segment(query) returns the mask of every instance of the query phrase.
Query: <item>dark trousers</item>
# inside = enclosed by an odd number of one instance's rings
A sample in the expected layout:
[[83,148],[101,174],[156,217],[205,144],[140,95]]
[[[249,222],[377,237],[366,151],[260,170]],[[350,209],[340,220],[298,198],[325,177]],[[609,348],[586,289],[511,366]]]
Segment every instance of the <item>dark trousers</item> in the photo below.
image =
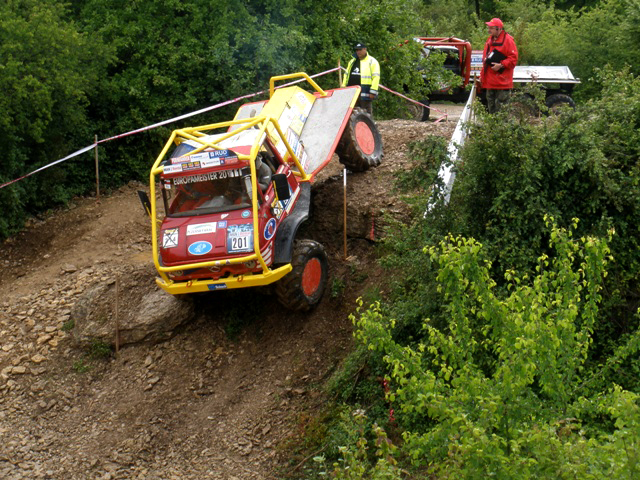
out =
[[373,119],[373,107],[372,109],[373,101],[369,98],[365,98],[361,96],[360,96],[357,102],[356,106],[360,107],[370,114]]
[[490,114],[495,113],[507,103],[508,103],[511,95],[511,90],[507,90],[487,89],[486,91],[487,109]]

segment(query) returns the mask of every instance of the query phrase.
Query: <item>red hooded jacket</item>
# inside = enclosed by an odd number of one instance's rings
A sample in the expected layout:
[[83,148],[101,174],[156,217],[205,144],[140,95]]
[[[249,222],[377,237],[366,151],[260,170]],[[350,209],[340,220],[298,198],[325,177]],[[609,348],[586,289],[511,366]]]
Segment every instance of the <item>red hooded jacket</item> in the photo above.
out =
[[[504,90],[513,88],[513,74],[518,58],[518,52],[513,37],[503,30],[495,40],[491,35],[487,40],[484,48],[483,57],[483,65],[481,73],[481,86],[485,89],[491,89]],[[504,67],[501,71],[497,72],[493,71],[487,63],[488,59],[490,63],[492,59],[496,59],[493,63],[501,63]]]

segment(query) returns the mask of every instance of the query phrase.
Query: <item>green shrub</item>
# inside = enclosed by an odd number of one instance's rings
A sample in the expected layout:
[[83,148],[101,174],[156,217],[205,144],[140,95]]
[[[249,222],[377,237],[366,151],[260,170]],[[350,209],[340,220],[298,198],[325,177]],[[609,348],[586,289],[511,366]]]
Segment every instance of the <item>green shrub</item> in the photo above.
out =
[[[571,232],[548,223],[552,256],[541,254],[534,275],[518,275],[512,270],[507,270],[508,293],[502,295],[490,275],[491,263],[485,259],[482,245],[473,240],[450,237],[438,247],[424,248],[438,268],[437,278],[448,321],[445,328],[435,328],[429,319],[424,319],[424,337],[414,348],[394,341],[395,319],[385,316],[378,304],[353,315],[357,338],[370,349],[380,353],[388,366],[392,390],[387,397],[395,409],[396,417],[401,424],[405,415],[424,417],[422,425],[415,424],[404,432],[401,450],[416,466],[429,465],[432,473],[444,478],[482,478],[489,475],[504,478],[572,478],[585,475],[630,478],[636,473],[639,412],[635,394],[618,389],[591,399],[597,410],[614,419],[616,429],[610,434],[587,437],[582,429],[582,413],[591,403],[581,396],[585,363],[598,313],[602,280],[610,257],[606,241],[591,236],[573,240]],[[626,442],[625,453],[615,455],[617,462],[606,461],[615,444]]]

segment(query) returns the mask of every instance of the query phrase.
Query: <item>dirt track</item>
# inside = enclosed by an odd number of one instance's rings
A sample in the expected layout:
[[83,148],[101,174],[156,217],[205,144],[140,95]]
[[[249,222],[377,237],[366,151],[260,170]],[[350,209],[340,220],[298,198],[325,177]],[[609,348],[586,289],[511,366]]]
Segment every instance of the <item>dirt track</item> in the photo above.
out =
[[104,198],[98,205],[94,199],[79,199],[69,208],[33,222],[20,234],[4,243],[0,255],[2,300],[0,314],[0,478],[18,479],[35,478],[76,479],[93,478],[185,478],[254,479],[281,478],[290,470],[288,444],[302,430],[301,412],[312,412],[326,401],[321,387],[347,353],[351,343],[351,327],[348,316],[358,295],[380,288],[380,273],[376,267],[371,231],[375,237],[381,210],[404,215],[405,205],[388,195],[394,172],[407,166],[407,144],[428,135],[451,136],[455,122],[439,124],[397,120],[379,122],[385,145],[383,165],[367,173],[350,175],[348,188],[350,228],[349,260],[342,259],[342,193],[341,168],[336,161],[321,173],[314,187],[314,204],[317,221],[306,232],[326,245],[331,264],[330,286],[344,283],[344,289],[329,289],[319,307],[310,314],[300,315],[284,311],[267,291],[251,290],[217,292],[199,300],[197,317],[166,342],[156,345],[138,345],[122,349],[118,358],[94,359],[75,347],[65,328],[75,301],[91,286],[133,275],[141,288],[155,289],[148,224],[134,191],[144,186],[132,184]]

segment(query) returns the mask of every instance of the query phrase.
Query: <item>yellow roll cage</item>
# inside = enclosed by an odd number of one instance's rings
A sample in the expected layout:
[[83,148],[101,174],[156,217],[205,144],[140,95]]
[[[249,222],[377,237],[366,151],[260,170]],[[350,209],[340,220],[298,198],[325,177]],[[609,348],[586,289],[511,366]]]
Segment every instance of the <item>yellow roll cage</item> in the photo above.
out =
[[[293,173],[299,178],[299,182],[308,182],[310,178],[286,138],[276,118],[272,116],[260,115],[252,118],[235,120],[188,128],[174,130],[155,162],[150,173],[150,190],[152,229],[152,248],[154,264],[160,276],[155,282],[168,293],[175,294],[193,293],[221,288],[238,288],[265,285],[275,282],[292,270],[291,263],[271,270],[267,265],[260,252],[258,214],[257,176],[255,159],[268,134],[273,145],[277,143],[273,130],[269,131],[267,127],[271,125],[275,128],[275,132],[284,145],[295,166]],[[210,148],[217,150],[226,150],[234,147],[220,146],[222,142],[255,127],[259,128],[249,155],[236,153],[240,160],[249,161],[252,183],[251,195],[254,253],[246,256],[191,263],[177,266],[161,266],[158,243],[158,223],[156,201],[156,177],[164,172],[161,164],[171,147],[188,140],[201,144],[187,155],[193,155]],[[174,282],[166,273],[176,271],[245,263],[256,260],[262,268],[262,273],[230,277],[220,280],[202,279]],[[270,78],[270,99],[274,94],[274,81],[302,77],[307,80],[317,92],[323,96],[327,94],[304,72]],[[208,139],[211,131],[232,127],[236,127],[212,140]]]

